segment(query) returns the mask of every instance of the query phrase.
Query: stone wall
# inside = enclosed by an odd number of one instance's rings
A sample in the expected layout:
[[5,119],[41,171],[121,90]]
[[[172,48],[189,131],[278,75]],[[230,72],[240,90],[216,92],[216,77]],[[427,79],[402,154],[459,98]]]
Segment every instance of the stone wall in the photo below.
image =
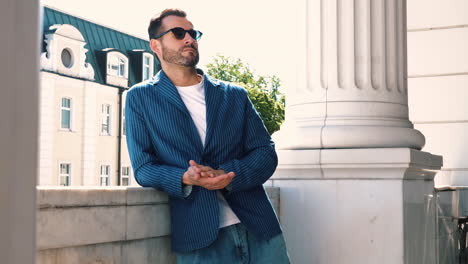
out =
[[443,156],[444,160],[443,168],[436,174],[435,183],[436,188],[468,185],[468,159],[464,158],[468,155],[468,149],[464,146],[468,139],[468,113],[465,99],[468,95],[468,48],[468,18],[467,14],[468,6],[468,0],[453,0],[449,1],[439,0],[411,0],[407,2],[408,17],[407,25],[408,31],[407,37],[408,47],[408,89],[409,115],[416,129],[420,130],[426,137],[426,144],[423,150]]
[[[58,187],[38,186],[37,191],[37,264],[116,263],[136,263],[140,264],[149,263],[175,263],[175,257],[170,248],[170,219],[168,199],[167,195],[151,188],[131,187]],[[268,187],[267,192],[276,211],[279,215],[279,188]]]

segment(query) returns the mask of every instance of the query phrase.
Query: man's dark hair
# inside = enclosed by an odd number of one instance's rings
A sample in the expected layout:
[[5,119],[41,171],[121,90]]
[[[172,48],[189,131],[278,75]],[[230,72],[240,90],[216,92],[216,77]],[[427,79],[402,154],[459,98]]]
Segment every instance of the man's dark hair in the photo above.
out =
[[153,17],[150,21],[150,23],[148,29],[149,39],[151,39],[160,34],[161,25],[164,18],[171,15],[185,18],[186,17],[186,13],[182,10],[178,9],[164,9],[160,14]]

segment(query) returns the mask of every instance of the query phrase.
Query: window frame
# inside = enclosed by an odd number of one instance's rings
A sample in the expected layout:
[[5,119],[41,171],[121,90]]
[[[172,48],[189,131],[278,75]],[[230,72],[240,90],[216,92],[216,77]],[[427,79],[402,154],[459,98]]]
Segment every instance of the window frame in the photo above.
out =
[[[111,169],[111,165],[107,164],[100,164],[99,170],[100,168],[99,177],[99,186],[110,186],[110,179]],[[103,171],[103,167],[107,167],[107,175],[102,173]],[[106,185],[102,185],[102,179],[105,178],[106,178]]]
[[[59,129],[63,131],[73,131],[73,98],[71,97],[65,96],[61,96],[60,99],[60,116],[59,120],[60,124],[59,125]],[[69,111],[69,127],[67,128],[62,127],[63,123],[62,121],[63,119],[63,111]],[[70,106],[68,107],[64,107],[63,104],[63,99],[68,99],[70,102]]]
[[122,136],[126,136],[126,127],[125,112],[125,107],[123,107],[122,110]]
[[[121,177],[120,182],[121,184],[119,185],[124,186],[130,186],[131,182],[131,166],[126,165],[122,165],[121,169],[121,173],[120,177]],[[128,183],[126,184],[128,185],[123,185],[123,179],[126,178]],[[124,169],[126,169],[128,170],[128,174],[124,176]]]
[[[75,58],[74,53],[72,49],[68,47],[66,47],[62,49],[60,53],[60,59],[62,66],[63,66],[67,69],[71,69],[75,64]],[[68,52],[68,53],[70,56],[70,61],[68,65],[66,65],[63,59],[63,56],[64,52]]]
[[106,74],[109,75],[116,77],[128,79],[129,61],[127,57],[122,53],[117,51],[111,51],[107,53],[106,70]]
[[[71,186],[72,172],[72,163],[68,161],[59,161],[58,165],[58,186]],[[61,168],[62,164],[67,165],[68,165],[68,174],[62,174],[62,172]],[[68,185],[62,185],[61,182],[62,177],[68,177]]]
[[[112,134],[112,108],[113,108],[111,103],[106,102],[101,104],[100,119],[100,135],[105,136],[111,136]],[[105,118],[108,117],[107,132],[103,132],[103,127]],[[109,106],[109,113],[104,113],[104,106]]]
[[[144,81],[152,78],[153,77],[154,67],[154,58],[152,54],[148,53],[143,53],[142,56],[142,81]],[[145,69],[148,69],[148,78],[145,79]],[[145,60],[147,57],[148,61],[149,64],[145,64]]]

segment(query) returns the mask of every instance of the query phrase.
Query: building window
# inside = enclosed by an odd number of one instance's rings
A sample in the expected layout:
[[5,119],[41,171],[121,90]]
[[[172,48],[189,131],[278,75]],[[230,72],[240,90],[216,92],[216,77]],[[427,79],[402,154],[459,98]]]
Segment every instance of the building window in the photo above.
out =
[[125,113],[125,108],[123,108],[122,111],[122,134],[125,135],[126,135],[126,128]]
[[152,77],[153,65],[153,58],[152,56],[148,54],[144,54],[143,57],[143,75],[142,77],[143,81],[148,79]]
[[65,97],[61,99],[61,123],[60,128],[63,129],[71,130],[71,123],[72,99],[70,98],[65,98]]
[[59,176],[59,185],[62,186],[68,186],[70,185],[71,169],[71,164],[69,163],[60,163]]
[[114,55],[113,55],[109,57],[108,70],[108,74],[120,77],[126,78],[126,60],[118,56]]
[[124,186],[128,186],[130,183],[130,167],[126,166],[127,167],[122,167],[121,178],[121,185]]
[[101,165],[100,170],[100,186],[108,186],[109,184],[110,169],[110,165]]
[[121,77],[125,77],[125,61],[123,59],[119,58],[118,59],[118,67],[117,76]]
[[111,105],[107,104],[102,104],[101,111],[101,135],[110,135],[111,117]]
[[61,59],[62,63],[66,68],[70,68],[72,67],[74,62],[73,58],[73,54],[71,50],[69,49],[63,49],[61,53]]

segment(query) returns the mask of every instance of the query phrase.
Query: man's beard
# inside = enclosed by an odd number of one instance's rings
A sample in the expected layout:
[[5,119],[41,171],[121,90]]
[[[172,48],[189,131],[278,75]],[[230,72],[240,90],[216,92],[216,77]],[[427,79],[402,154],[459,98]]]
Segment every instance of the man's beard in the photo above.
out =
[[[167,62],[187,67],[194,67],[198,64],[199,60],[199,56],[198,49],[192,45],[190,45],[182,47],[177,51],[168,48],[163,45],[162,46],[163,60]],[[183,50],[189,47],[194,49],[190,52],[196,53],[193,55],[191,54],[186,56],[182,55]]]

